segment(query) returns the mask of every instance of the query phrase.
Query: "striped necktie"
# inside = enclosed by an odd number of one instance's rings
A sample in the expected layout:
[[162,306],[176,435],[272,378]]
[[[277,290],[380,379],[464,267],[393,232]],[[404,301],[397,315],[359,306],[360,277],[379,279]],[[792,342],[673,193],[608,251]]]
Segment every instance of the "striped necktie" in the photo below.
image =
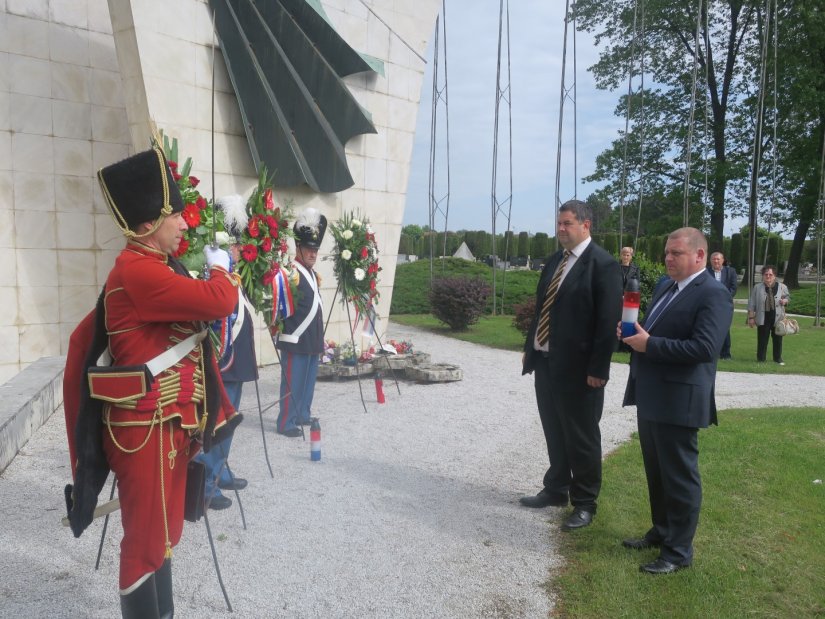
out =
[[656,305],[645,319],[644,329],[649,330],[659,317],[671,301],[673,297],[678,290],[678,283],[674,282]]
[[564,250],[563,258],[557,268],[547,289],[544,301],[542,305],[537,331],[537,340],[540,346],[544,346],[549,342],[550,332],[550,316],[549,311],[557,296],[561,279],[570,255],[570,250]]

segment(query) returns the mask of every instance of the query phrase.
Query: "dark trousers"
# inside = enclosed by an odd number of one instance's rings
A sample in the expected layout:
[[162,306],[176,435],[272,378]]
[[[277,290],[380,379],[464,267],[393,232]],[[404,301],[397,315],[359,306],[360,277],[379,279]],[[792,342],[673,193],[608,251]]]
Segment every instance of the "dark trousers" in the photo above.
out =
[[604,389],[585,389],[578,391],[563,391],[551,381],[549,366],[543,358],[535,366],[535,388],[539,412],[548,450],[550,465],[544,476],[544,489],[553,497],[563,499],[569,498],[572,505],[595,513],[602,475],[601,438],[599,424],[603,410]]
[[776,317],[776,311],[765,312],[765,319],[763,325],[757,325],[757,361],[766,361],[767,346],[769,337],[772,341],[772,345],[773,361],[778,362],[782,361],[782,337],[776,335],[773,328]]
[[698,467],[698,429],[654,422],[638,419],[638,427],[644,465],[647,480],[653,528],[646,534],[646,538],[660,542],[660,557],[677,565],[686,565],[692,563],[693,553],[692,543],[698,524],[702,495],[701,480]]
[[720,358],[731,358],[731,340],[730,331],[728,331],[720,353]]

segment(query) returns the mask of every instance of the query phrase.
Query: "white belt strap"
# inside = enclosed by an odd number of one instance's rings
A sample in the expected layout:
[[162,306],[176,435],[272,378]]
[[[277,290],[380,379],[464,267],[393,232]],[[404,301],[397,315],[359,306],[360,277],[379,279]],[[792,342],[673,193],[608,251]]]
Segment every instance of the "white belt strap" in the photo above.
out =
[[303,266],[296,262],[293,264],[299,272],[306,278],[313,291],[313,303],[307,315],[300,325],[291,334],[283,333],[279,333],[278,339],[290,343],[297,343],[301,335],[303,334],[314,319],[317,313],[322,307],[320,295],[317,286],[317,281],[313,273],[308,272]]
[[194,334],[165,351],[146,363],[147,368],[149,369],[153,376],[156,376],[182,359],[198,345],[207,336],[207,328]]
[[231,331],[231,339],[230,341],[234,343],[240,332],[246,318],[250,314],[254,311],[240,287],[239,287],[238,292],[239,298],[237,315]]
[[[206,336],[208,330],[204,329],[203,330],[190,336],[157,356],[145,364],[153,376],[156,376],[182,359],[198,345]],[[97,364],[100,366],[106,366],[111,365],[112,359],[107,347],[98,359]]]

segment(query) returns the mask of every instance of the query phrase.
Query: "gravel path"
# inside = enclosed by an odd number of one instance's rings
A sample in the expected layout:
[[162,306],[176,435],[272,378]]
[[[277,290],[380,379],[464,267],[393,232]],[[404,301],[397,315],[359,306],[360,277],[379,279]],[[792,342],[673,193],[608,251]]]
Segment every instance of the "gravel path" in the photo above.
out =
[[[174,550],[176,617],[547,617],[554,601],[543,586],[560,563],[557,526],[566,509],[529,510],[518,507],[518,496],[537,491],[547,461],[533,394],[532,378],[520,376],[520,354],[460,342],[392,324],[389,337],[412,340],[418,350],[431,353],[434,361],[458,364],[463,370],[464,381],[423,386],[402,381],[400,396],[389,378],[384,382],[387,404],[377,405],[372,380],[363,381],[368,414],[361,408],[357,382],[318,382],[313,412],[321,418],[323,441],[322,462],[309,461],[309,442],[274,435],[274,408],[265,413],[265,427],[274,480],[266,469],[253,384],[246,385],[242,405],[248,419],[237,430],[232,456],[233,471],[251,482],[241,494],[248,528],[244,531],[238,508],[208,513],[223,576],[235,613],[228,614],[215,576],[204,523],[187,524],[182,543]],[[2,573],[0,617],[119,617],[117,588],[119,517],[111,518],[98,572],[93,569],[102,526],[99,520],[78,540],[58,524],[63,512],[62,487],[70,478],[62,414],[55,414],[34,436],[0,478],[0,567]],[[719,373],[716,396],[721,408],[756,406],[819,406],[825,386],[824,378],[782,376],[782,393],[766,375]],[[619,407],[628,367],[614,364],[607,391],[602,430],[605,451],[625,441],[635,429],[635,409]],[[275,368],[265,368],[259,385],[265,405],[273,401],[276,388]]]

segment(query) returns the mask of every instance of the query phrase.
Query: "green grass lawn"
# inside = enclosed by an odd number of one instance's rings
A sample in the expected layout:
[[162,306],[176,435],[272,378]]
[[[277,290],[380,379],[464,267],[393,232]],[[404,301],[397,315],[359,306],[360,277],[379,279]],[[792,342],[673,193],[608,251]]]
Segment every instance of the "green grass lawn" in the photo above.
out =
[[621,547],[622,538],[641,536],[651,525],[639,444],[637,437],[606,458],[598,515],[591,527],[562,537],[562,551],[568,561],[561,571],[553,574],[549,585],[557,595],[556,616],[575,618],[662,617],[736,618],[741,617],[825,617],[825,526],[823,516],[825,485],[813,481],[825,478],[825,409],[767,409],[725,411],[720,414],[720,425],[700,432],[700,464],[704,494],[693,567],[670,576],[654,577],[638,572],[638,565],[656,558],[656,549],[639,552]]
[[[721,411],[720,426],[700,432],[700,462],[704,491],[703,507],[695,543],[694,567],[669,576],[655,577],[638,572],[638,565],[656,558],[657,550],[631,551],[620,546],[623,538],[641,536],[650,526],[649,506],[639,444],[636,436],[606,458],[598,516],[591,527],[563,536],[561,551],[566,559],[565,567],[551,575],[546,585],[557,601],[553,616],[574,618],[732,618],[747,617],[774,618],[825,617],[825,484],[813,482],[825,478],[825,409],[772,409]],[[825,328],[814,327],[812,318],[800,318],[801,334],[785,338],[783,353],[786,366],[755,362],[756,330],[745,326],[745,312],[735,312],[731,329],[733,359],[719,363],[720,371],[825,376]],[[453,332],[430,315],[392,315],[390,320],[465,341],[510,350],[522,351],[525,337],[512,326],[512,316],[483,317],[465,332]],[[814,305],[811,289],[792,292],[792,302]],[[547,511],[552,527],[558,526],[563,514]],[[627,362],[630,354],[616,353],[613,361]]]
[[[786,366],[780,366],[771,362],[759,365],[756,361],[756,330],[744,325],[746,312],[735,312],[731,330],[733,359],[719,362],[719,371],[726,371],[771,374],[796,374],[825,376],[825,328],[813,327],[813,318],[800,318],[801,334],[786,337],[783,343],[783,356]],[[519,351],[523,349],[524,337],[512,324],[512,316],[485,316],[464,332],[453,332],[430,314],[391,315],[391,320],[400,324],[418,327],[441,335],[496,348]],[[630,354],[616,352],[612,360],[627,363]],[[768,359],[771,354],[769,342]]]

